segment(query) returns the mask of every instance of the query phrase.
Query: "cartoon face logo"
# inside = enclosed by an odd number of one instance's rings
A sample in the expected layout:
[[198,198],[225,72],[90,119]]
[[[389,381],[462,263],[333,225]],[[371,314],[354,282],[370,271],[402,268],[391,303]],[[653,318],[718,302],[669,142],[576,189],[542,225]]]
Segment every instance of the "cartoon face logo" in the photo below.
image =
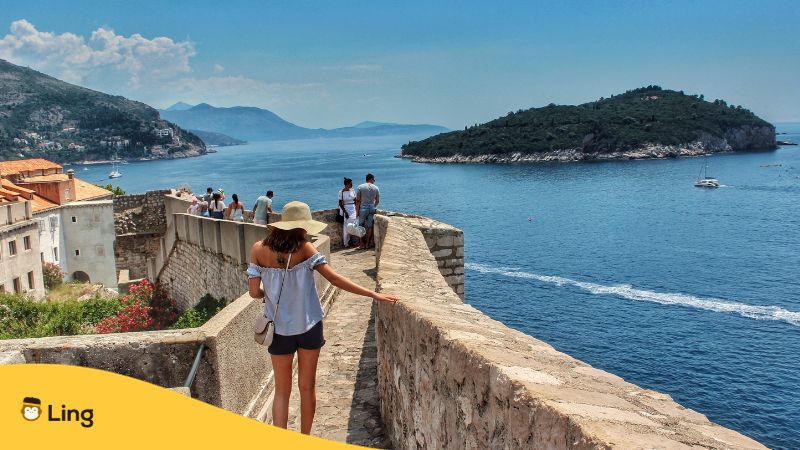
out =
[[22,412],[23,418],[29,421],[35,421],[40,417],[41,413],[41,400],[37,398],[33,397],[25,397],[23,401]]

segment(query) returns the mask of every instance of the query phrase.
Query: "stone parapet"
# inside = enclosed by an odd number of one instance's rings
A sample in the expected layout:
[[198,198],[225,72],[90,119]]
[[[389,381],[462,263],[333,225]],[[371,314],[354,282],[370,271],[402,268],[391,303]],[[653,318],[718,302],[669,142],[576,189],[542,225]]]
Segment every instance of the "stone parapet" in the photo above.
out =
[[601,449],[612,448],[666,448],[761,449],[766,448],[750,438],[710,422],[704,415],[676,404],[668,395],[643,389],[555,350],[550,345],[507,327],[461,301],[441,274],[437,260],[431,253],[423,231],[397,218],[383,218],[380,223],[381,233],[378,274],[378,283],[380,291],[402,295],[402,300],[394,304],[378,304],[375,325],[378,353],[378,385],[382,416],[394,447],[407,449],[426,448],[480,449],[495,448]]
[[447,283],[463,301],[464,295],[464,235],[463,231],[450,225],[426,217],[381,211],[381,214],[376,215],[375,235],[376,249],[376,258],[380,260],[381,247],[385,234],[389,216],[393,220],[416,229],[422,232],[425,242],[431,254],[435,259],[439,272],[444,278]]

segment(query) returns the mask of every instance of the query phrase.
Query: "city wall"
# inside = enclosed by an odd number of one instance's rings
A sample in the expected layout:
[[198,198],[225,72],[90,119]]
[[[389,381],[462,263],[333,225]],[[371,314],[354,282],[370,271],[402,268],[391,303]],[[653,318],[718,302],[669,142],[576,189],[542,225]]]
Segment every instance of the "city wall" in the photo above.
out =
[[438,448],[470,449],[499,448],[596,449],[605,448],[716,448],[738,449],[765,448],[754,440],[710,422],[704,415],[676,404],[668,395],[643,389],[555,350],[550,345],[503,325],[463,302],[446,281],[418,223],[399,217],[381,217],[377,243],[378,283],[380,291],[402,295],[402,301],[392,304],[378,304],[375,327],[378,353],[378,385],[382,416],[394,447],[399,449]]

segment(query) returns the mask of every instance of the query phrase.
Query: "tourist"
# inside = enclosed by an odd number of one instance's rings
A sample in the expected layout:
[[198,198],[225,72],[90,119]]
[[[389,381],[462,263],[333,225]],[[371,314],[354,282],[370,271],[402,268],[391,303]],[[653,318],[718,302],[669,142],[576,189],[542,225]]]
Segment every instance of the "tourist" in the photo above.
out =
[[380,199],[379,190],[375,182],[375,176],[370,173],[366,175],[365,183],[358,186],[356,197],[356,207],[358,211],[358,223],[367,229],[367,235],[363,238],[359,248],[364,249],[371,248],[374,244],[374,216]]
[[206,202],[206,204],[210,204],[210,203],[213,199],[213,189],[212,187],[208,187],[206,191],[206,193],[203,197],[202,200]]
[[219,193],[214,193],[211,201],[208,208],[210,217],[217,219],[224,219],[224,212],[226,207],[225,203],[221,199]]
[[314,269],[335,287],[380,301],[393,302],[398,301],[398,296],[381,294],[356,284],[335,272],[326,259],[306,238],[306,234],[318,234],[325,228],[326,224],[312,220],[310,209],[305,203],[294,201],[284,205],[281,220],[269,225],[270,230],[265,239],[254,244],[251,249],[250,262],[247,272],[249,279],[249,293],[252,298],[263,298],[265,303],[264,316],[275,322],[274,337],[268,348],[271,358],[274,380],[274,397],[272,407],[273,425],[287,429],[289,399],[291,394],[294,353],[298,355],[298,383],[301,409],[300,432],[310,434],[316,406],[315,385],[317,363],[321,348],[325,343],[323,332],[323,313],[314,277]]
[[192,197],[192,201],[191,205],[187,208],[186,212],[187,214],[196,215],[200,215],[201,210],[201,206],[196,197]]
[[265,225],[269,223],[269,214],[272,213],[272,199],[274,195],[273,191],[268,190],[265,195],[258,197],[253,208],[254,217],[253,222],[256,224]]
[[234,193],[232,196],[232,202],[228,206],[225,213],[225,217],[229,220],[241,222],[245,221],[244,220],[244,205],[239,202],[238,195]]
[[350,247],[350,240],[354,238],[347,231],[347,225],[351,223],[356,223],[358,219],[355,204],[355,199],[356,195],[353,189],[352,179],[345,177],[344,180],[344,186],[339,192],[339,197],[338,201],[339,207],[339,214],[343,216],[342,231],[343,247]]
[[210,217],[208,207],[209,206],[208,202],[204,201],[199,202],[201,207],[200,211],[200,215],[203,217]]

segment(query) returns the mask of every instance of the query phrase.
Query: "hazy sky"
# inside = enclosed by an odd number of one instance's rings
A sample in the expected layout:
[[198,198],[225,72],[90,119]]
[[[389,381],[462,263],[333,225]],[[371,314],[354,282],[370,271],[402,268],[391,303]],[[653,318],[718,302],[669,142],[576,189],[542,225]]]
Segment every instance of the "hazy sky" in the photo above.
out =
[[488,120],[510,111],[549,103],[576,104],[652,83],[743,105],[770,121],[800,121],[800,33],[797,26],[800,15],[800,1],[538,1],[516,2],[492,1],[317,2],[201,1],[4,1],[0,13],[0,57],[71,82],[163,107],[180,100],[192,103],[207,102],[218,106],[251,105],[267,108],[297,124],[310,127],[336,127],[367,120],[439,124],[454,128]]

